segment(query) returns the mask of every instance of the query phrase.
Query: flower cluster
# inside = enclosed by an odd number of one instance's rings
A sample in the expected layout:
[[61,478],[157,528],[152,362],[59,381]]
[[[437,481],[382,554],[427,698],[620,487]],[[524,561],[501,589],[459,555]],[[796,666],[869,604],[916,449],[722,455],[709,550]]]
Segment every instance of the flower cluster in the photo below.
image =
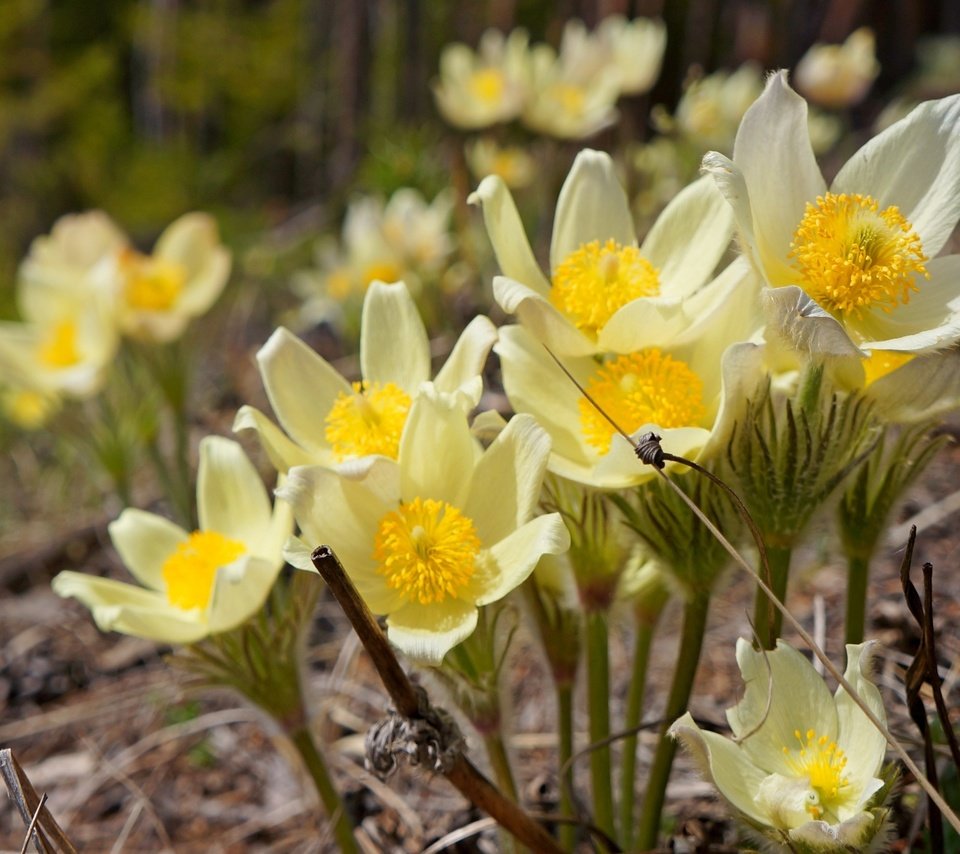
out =
[[564,28],[559,51],[544,43],[530,46],[526,32],[517,29],[505,37],[496,30],[486,31],[476,52],[461,43],[448,46],[440,58],[440,78],[433,87],[438,110],[449,123],[461,129],[474,131],[518,119],[533,132],[562,139],[587,138],[616,120],[615,102],[623,95],[637,95],[649,90],[657,78],[665,45],[665,29],[661,22],[643,18],[631,20],[615,15],[603,19],[594,31],[588,31],[580,20],[569,21]]
[[113,221],[99,210],[58,219],[50,234],[35,239],[19,270],[16,297],[23,321],[0,324],[0,369],[3,375],[6,414],[23,427],[39,427],[63,396],[81,398],[98,392],[123,336],[150,343],[168,342],[182,335],[189,322],[209,309],[226,284],[231,264],[230,253],[220,244],[215,221],[205,214],[193,213],[179,218],[161,234],[151,254],[141,254]]

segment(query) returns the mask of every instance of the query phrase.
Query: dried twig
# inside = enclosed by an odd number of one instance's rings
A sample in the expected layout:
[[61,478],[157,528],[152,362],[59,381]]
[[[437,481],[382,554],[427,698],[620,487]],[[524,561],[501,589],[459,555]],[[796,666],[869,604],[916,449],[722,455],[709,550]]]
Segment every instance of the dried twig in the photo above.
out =
[[27,828],[27,840],[31,837],[39,854],[55,854],[60,851],[69,854],[76,854],[77,850],[67,837],[45,805],[46,796],[39,797],[29,779],[10,749],[0,750],[0,771],[11,797],[15,802]]

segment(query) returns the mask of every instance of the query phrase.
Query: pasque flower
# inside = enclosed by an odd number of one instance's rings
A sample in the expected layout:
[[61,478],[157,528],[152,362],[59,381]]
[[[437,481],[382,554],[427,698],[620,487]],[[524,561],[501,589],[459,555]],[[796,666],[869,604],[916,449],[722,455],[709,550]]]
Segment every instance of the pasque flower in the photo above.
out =
[[[746,114],[738,132],[732,160],[712,151],[702,161],[732,205],[743,249],[771,289],[765,293],[771,326],[800,350],[818,357],[845,357],[855,365],[870,356],[889,361],[891,370],[912,354],[944,349],[960,339],[960,256],[937,257],[960,218],[960,95],[924,103],[866,144],[840,170],[829,188],[817,166],[807,133],[807,104],[788,86],[785,71],[770,76],[764,92]],[[860,382],[879,376],[874,365],[867,365]],[[880,350],[903,356],[898,361]]]
[[282,547],[292,530],[291,508],[279,501],[274,508],[258,473],[237,443],[221,437],[206,437],[201,443],[197,490],[200,529],[190,533],[163,517],[136,509],[127,509],[109,527],[110,538],[124,563],[142,587],[74,571],[61,572],[53,581],[53,590],[61,596],[77,598],[90,608],[99,628],[171,643],[190,643],[240,625],[261,607],[283,564]]
[[852,106],[862,101],[881,68],[876,58],[874,33],[869,27],[862,27],[854,31],[841,45],[814,44],[798,62],[794,77],[798,90],[813,102],[829,108],[840,108]]
[[717,291],[704,288],[728,247],[732,231],[732,216],[714,187],[703,179],[685,188],[667,207],[639,246],[627,197],[616,175],[612,159],[605,153],[585,149],[577,156],[558,198],[551,243],[549,274],[545,274],[536,261],[509,190],[497,176],[486,177],[469,201],[482,206],[485,224],[503,275],[494,280],[494,296],[505,311],[516,314],[535,336],[559,355],[585,356],[608,351],[625,352],[638,327],[643,329],[650,346],[670,343],[713,304]]
[[[780,640],[774,651],[758,652],[743,638],[737,643],[737,659],[745,685],[743,699],[726,713],[735,740],[701,729],[688,713],[674,723],[670,732],[683,742],[719,791],[749,826],[788,851],[861,851],[881,832],[886,812],[874,802],[884,783],[879,776],[885,753],[886,740],[844,688],[832,695],[807,658]],[[846,679],[881,722],[885,717],[881,696],[870,676],[870,644],[847,645]]]
[[[366,293],[361,324],[360,361],[362,380],[351,385],[326,361],[284,328],[278,328],[257,355],[263,383],[282,430],[256,409],[246,405],[239,410],[233,429],[254,429],[275,467],[282,472],[295,465],[314,464],[332,466],[357,458],[376,454],[395,458],[410,406],[421,385],[431,379],[429,339],[415,304],[404,283],[388,284],[374,282]],[[497,336],[493,324],[485,317],[476,317],[464,331],[434,381],[437,391],[455,396],[467,411],[477,405],[482,391],[481,369]]]
[[[570,538],[558,513],[531,518],[535,513],[550,446],[549,436],[528,416],[514,417],[485,451],[472,435],[464,411],[450,396],[440,394],[427,384],[415,398],[404,427],[397,461],[379,457],[359,471],[340,472],[319,466],[293,468],[278,494],[292,505],[304,540],[312,546],[323,542],[332,546],[373,613],[386,615],[389,639],[402,651],[416,660],[438,664],[449,650],[472,633],[477,623],[479,607],[498,601],[526,579],[542,555],[565,552]],[[312,569],[307,548],[288,549],[288,559],[301,568]]]

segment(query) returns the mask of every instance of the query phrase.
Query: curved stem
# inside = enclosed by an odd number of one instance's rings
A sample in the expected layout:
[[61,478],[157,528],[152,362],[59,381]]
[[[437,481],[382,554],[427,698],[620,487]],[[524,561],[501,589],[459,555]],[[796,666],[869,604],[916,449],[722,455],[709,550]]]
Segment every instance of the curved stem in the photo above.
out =
[[[586,640],[589,724],[589,736],[591,744],[599,744],[606,741],[610,734],[609,699],[609,657],[606,612],[591,610],[586,613]],[[591,750],[590,758],[594,813],[593,819],[596,825],[611,837],[615,837],[612,788],[611,752],[608,743]]]
[[710,596],[708,591],[699,591],[685,604],[679,652],[673,681],[664,713],[664,719],[650,771],[634,848],[645,851],[655,848],[658,837],[662,807],[676,749],[676,741],[667,734],[668,727],[686,710],[698,666],[709,609]]
[[354,837],[351,821],[344,809],[343,803],[337,790],[333,783],[325,761],[316,746],[308,727],[304,724],[290,729],[287,734],[299,754],[313,781],[331,823],[339,851],[349,854],[359,854],[360,850]]
[[866,614],[866,604],[870,562],[868,557],[850,553],[848,557],[848,580],[845,627],[845,643],[862,643],[864,638]]
[[483,735],[484,743],[494,776],[502,791],[515,802],[519,802],[518,793],[507,750],[500,732],[490,732]]
[[[765,594],[758,589],[755,600],[754,625],[761,646],[765,649],[773,649],[782,629],[782,615],[773,605]],[[769,586],[781,602],[785,602],[792,550],[789,546],[776,546],[767,544],[766,551],[770,575]]]
[[619,824],[621,841],[625,851],[633,849],[636,762],[638,735],[635,731],[641,722],[648,664],[656,620],[638,622],[634,649],[633,666],[627,701],[627,705],[624,723],[624,731],[633,732],[624,739],[620,785]]

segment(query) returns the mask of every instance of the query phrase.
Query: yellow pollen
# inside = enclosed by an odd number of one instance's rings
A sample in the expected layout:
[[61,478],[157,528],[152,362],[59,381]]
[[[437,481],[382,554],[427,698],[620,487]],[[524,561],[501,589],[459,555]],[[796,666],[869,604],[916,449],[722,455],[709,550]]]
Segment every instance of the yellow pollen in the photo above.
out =
[[73,321],[65,320],[54,325],[44,337],[39,346],[38,355],[39,361],[46,366],[52,368],[69,368],[81,362],[81,356],[77,342],[77,326]]
[[394,383],[365,383],[354,382],[352,394],[342,393],[338,396],[325,420],[325,438],[339,459],[372,454],[378,454],[397,459],[400,439],[411,402],[409,395]]
[[[677,360],[655,348],[651,348],[617,358],[604,364],[588,383],[586,391],[610,417],[629,433],[650,422],[662,428],[670,428],[697,425],[706,414],[702,381],[684,362]],[[579,402],[581,428],[586,441],[603,455],[608,452],[615,429],[584,396]]]
[[383,261],[370,264],[364,268],[363,275],[363,286],[365,290],[371,283],[376,280],[389,284],[399,281],[402,277],[401,271],[395,263],[388,261]]
[[798,729],[793,733],[799,745],[792,748],[783,747],[787,765],[797,777],[806,778],[814,795],[806,807],[812,818],[819,819],[826,812],[836,816],[836,807],[844,801],[850,792],[849,780],[845,772],[847,757],[837,744],[824,735],[818,736],[814,730],[810,729],[803,733]]
[[198,608],[205,609],[209,604],[217,570],[230,564],[242,555],[245,549],[242,543],[229,539],[216,531],[196,531],[185,541],[179,544],[175,552],[167,558],[162,567],[162,576],[165,582],[167,599],[173,606],[186,610]]
[[503,73],[495,68],[483,68],[473,73],[468,82],[469,91],[476,99],[489,104],[493,104],[502,100],[506,86],[506,82]]
[[611,239],[602,245],[597,240],[584,244],[565,258],[554,271],[550,298],[554,306],[563,313],[579,328],[588,333],[595,333],[602,328],[616,311],[635,299],[659,295],[660,285],[657,270],[632,246],[623,246]]
[[915,354],[896,351],[875,350],[862,361],[865,374],[865,386],[868,386],[877,380],[898,369],[913,359]]
[[470,582],[475,572],[475,562],[481,546],[473,521],[447,502],[419,497],[383,517],[376,534],[373,557],[388,586],[399,592],[409,601],[425,605],[438,604],[458,596]]
[[169,311],[176,303],[186,282],[187,273],[183,265],[165,259],[143,256],[128,250],[122,259],[121,264],[126,273],[124,293],[127,304],[133,309],[143,311]]
[[818,198],[815,205],[808,203],[803,217],[794,235],[789,256],[801,276],[804,290],[824,308],[835,314],[856,317],[876,305],[889,313],[898,305],[908,303],[911,293],[918,290],[916,276],[930,278],[924,265],[927,260],[920,238],[894,205],[880,211],[877,201],[866,195],[828,193]]

